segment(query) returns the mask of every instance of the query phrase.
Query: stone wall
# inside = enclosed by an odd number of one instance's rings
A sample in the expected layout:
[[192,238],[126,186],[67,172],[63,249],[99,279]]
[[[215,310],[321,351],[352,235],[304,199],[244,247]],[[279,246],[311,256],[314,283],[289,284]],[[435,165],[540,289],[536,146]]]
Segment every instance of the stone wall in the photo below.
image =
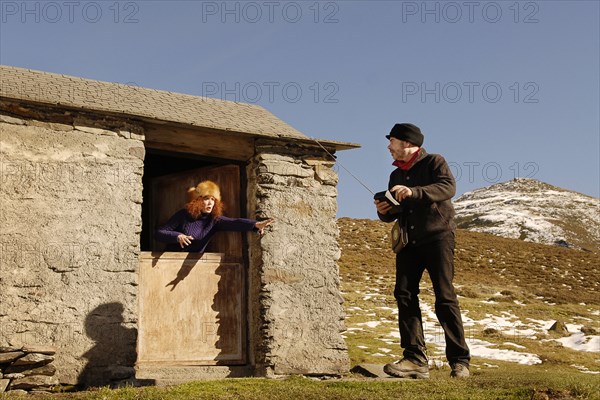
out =
[[317,147],[288,145],[284,147],[262,139],[255,144],[257,154],[248,168],[249,214],[261,218],[274,217],[277,221],[262,239],[252,238],[250,244],[249,307],[251,326],[250,341],[254,351],[257,375],[303,374],[310,375],[337,375],[347,372],[349,364],[347,348],[340,332],[344,329],[342,299],[339,289],[339,274],[336,262],[341,255],[337,240],[339,232],[336,223],[337,201],[337,174],[331,170],[332,162]]
[[55,357],[56,349],[48,346],[24,346],[22,347],[0,347],[0,393],[7,391],[18,391],[35,393],[52,391],[53,387],[60,383],[56,375],[57,370],[53,363]]
[[134,373],[137,311],[136,285],[141,223],[142,182],[144,150],[142,129],[129,122],[77,112],[59,111],[3,102],[0,112],[0,285],[0,347],[49,344],[57,348],[55,364],[61,383],[105,384],[130,377]]

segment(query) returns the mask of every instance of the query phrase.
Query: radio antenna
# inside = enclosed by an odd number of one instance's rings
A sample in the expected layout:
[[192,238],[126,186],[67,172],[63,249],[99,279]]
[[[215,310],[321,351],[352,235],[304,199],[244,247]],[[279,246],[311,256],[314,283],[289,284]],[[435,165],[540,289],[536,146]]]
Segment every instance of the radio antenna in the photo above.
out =
[[335,162],[339,164],[341,168],[342,168],[355,180],[360,184],[368,191],[373,195],[375,194],[371,189],[358,178],[350,171],[340,162],[338,161],[336,157],[332,154],[317,140],[313,138],[310,139],[314,140]]

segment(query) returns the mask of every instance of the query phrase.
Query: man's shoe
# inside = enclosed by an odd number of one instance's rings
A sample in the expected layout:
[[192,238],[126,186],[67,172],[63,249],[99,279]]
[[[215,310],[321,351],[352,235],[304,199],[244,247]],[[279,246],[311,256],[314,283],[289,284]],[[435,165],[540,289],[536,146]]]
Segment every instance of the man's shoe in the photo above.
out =
[[412,361],[408,359],[403,359],[397,363],[392,363],[384,365],[384,372],[392,376],[402,378],[427,379],[429,378],[429,370],[428,365],[421,366]]
[[453,378],[467,378],[470,376],[470,372],[468,366],[464,364],[458,363],[451,365],[451,372],[450,377]]

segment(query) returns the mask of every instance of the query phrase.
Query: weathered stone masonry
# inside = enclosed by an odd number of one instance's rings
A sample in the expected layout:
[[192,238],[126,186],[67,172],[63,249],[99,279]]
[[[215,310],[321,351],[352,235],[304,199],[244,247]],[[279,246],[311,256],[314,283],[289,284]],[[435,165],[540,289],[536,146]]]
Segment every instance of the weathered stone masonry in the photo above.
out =
[[250,243],[251,265],[261,265],[251,270],[250,282],[253,289],[249,297],[252,314],[260,316],[260,324],[254,327],[253,336],[258,338],[256,368],[265,375],[294,373],[315,374],[343,374],[348,368],[347,348],[339,332],[343,330],[343,300],[339,292],[339,276],[336,262],[341,254],[337,243],[338,229],[335,223],[337,175],[330,169],[332,162],[316,147],[293,145],[282,146],[267,140],[261,140],[256,143],[256,156],[248,168],[251,213],[261,217],[278,216],[272,233]]
[[54,348],[46,346],[38,346],[28,347],[0,347],[0,393],[5,391],[42,392],[50,390],[60,383],[56,375],[56,368],[53,363],[56,350]]
[[1,177],[0,198],[0,258],[2,285],[0,293],[0,333],[5,345],[21,346],[51,344],[57,346],[56,364],[61,382],[107,383],[114,379],[123,379],[126,374],[120,366],[129,368],[129,377],[134,373],[136,330],[136,282],[141,224],[140,210],[144,148],[141,128],[128,122],[76,112],[52,112],[3,101],[0,119],[0,153]]

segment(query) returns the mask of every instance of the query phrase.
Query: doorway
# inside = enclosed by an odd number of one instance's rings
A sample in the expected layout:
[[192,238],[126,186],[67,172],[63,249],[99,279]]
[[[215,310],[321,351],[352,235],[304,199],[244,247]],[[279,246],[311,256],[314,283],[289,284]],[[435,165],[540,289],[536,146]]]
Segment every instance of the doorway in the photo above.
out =
[[[224,205],[224,215],[231,217],[244,217],[246,213],[246,201],[245,170],[240,163],[228,160],[204,157],[187,153],[176,153],[159,150],[147,149],[144,165],[143,185],[142,228],[140,236],[140,250],[145,251],[160,251],[164,250],[164,245],[154,240],[154,231],[174,213],[184,207],[186,199],[185,193],[189,187],[194,186],[200,181],[205,179],[214,180],[220,187]],[[246,244],[235,237],[241,237],[240,233],[228,232],[220,232],[213,239],[207,250],[211,252],[224,252],[232,255],[231,251],[242,257],[241,249]]]
[[245,217],[246,207],[244,168],[239,163],[187,154],[148,149],[144,168],[141,245],[142,250],[139,268],[139,285],[138,356],[136,365],[138,369],[150,366],[188,366],[243,365],[247,363],[246,344],[247,317],[246,286],[247,245],[244,234],[237,232],[220,232],[215,235],[205,253],[163,252],[164,245],[154,240],[154,231],[177,211],[184,207],[187,189],[206,179],[212,180],[219,185],[224,206],[224,215],[231,217]]

